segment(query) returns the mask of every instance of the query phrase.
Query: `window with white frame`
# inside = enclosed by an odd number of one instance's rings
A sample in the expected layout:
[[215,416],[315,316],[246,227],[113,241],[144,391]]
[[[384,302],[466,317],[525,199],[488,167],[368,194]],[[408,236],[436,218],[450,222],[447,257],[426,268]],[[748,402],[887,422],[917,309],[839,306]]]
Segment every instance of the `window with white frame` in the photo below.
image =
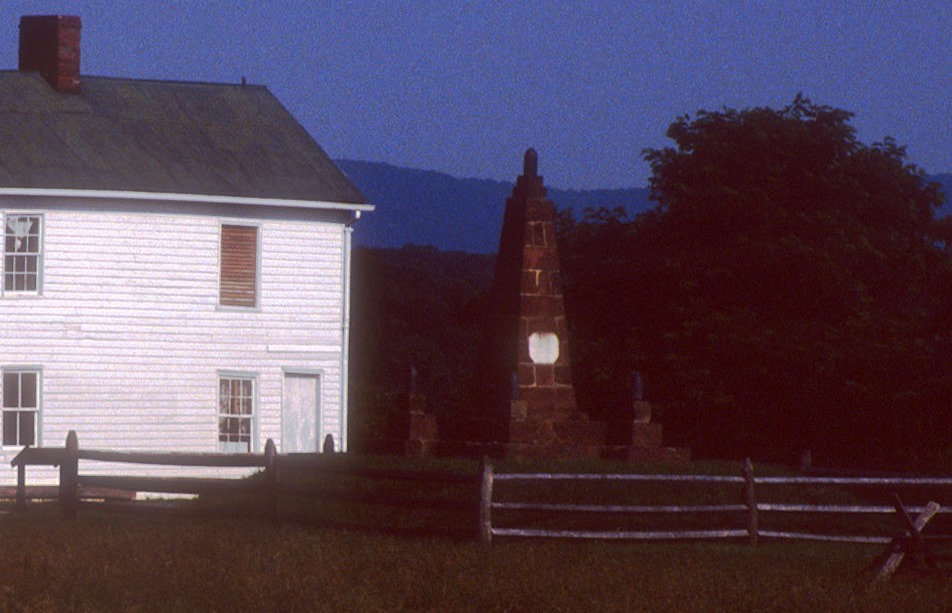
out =
[[4,292],[38,292],[40,288],[42,257],[42,215],[9,213],[5,215],[4,232],[3,286]]
[[248,453],[252,451],[253,443],[254,410],[255,400],[255,377],[243,376],[229,376],[221,375],[219,381],[219,409],[218,413],[219,451],[233,453]]
[[40,373],[36,370],[5,370],[2,374],[2,442],[4,446],[13,446],[36,445],[38,436]]

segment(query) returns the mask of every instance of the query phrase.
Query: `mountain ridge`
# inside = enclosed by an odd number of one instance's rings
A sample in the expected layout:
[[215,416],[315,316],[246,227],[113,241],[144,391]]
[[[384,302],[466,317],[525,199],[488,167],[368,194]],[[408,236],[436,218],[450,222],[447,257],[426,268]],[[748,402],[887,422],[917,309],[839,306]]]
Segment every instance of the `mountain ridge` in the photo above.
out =
[[[430,245],[445,251],[459,251],[483,254],[494,253],[498,245],[506,199],[511,195],[514,182],[474,178],[458,178],[436,171],[404,168],[381,162],[368,162],[356,160],[334,160],[378,210],[360,219],[360,232],[355,233],[355,240],[360,246],[397,248],[407,245]],[[586,207],[623,207],[632,215],[649,210],[648,188],[581,190],[560,189],[548,187],[548,196],[559,209],[572,209],[578,217]]]
[[[480,254],[496,253],[506,200],[511,194],[514,182],[475,178],[457,178],[439,171],[404,168],[381,162],[339,159],[334,161],[349,176],[376,210],[361,219],[354,239],[359,246],[381,248],[398,248],[408,245],[431,246],[443,251],[456,251]],[[648,187],[579,190],[548,187],[548,196],[559,210],[570,209],[579,218],[587,207],[624,208],[631,217],[653,208]],[[952,215],[952,173],[940,173],[927,178],[940,184],[946,196],[944,205],[938,212],[939,216]]]

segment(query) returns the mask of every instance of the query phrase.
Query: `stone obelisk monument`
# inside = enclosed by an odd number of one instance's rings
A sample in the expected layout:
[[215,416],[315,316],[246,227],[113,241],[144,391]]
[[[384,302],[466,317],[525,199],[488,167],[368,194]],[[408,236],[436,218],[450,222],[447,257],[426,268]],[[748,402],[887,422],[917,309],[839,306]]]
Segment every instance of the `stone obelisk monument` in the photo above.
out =
[[603,457],[645,460],[687,459],[689,451],[663,447],[661,424],[650,422],[650,410],[638,393],[634,408],[610,423],[592,421],[578,408],[571,375],[570,348],[555,227],[555,208],[538,173],[538,155],[531,148],[525,153],[523,170],[506,204],[487,321],[471,391],[472,405],[468,414],[443,416],[437,428],[431,428],[410,442],[427,451],[431,446],[441,455],[492,455],[498,457]]
[[538,158],[534,149],[525,152],[523,170],[506,205],[491,298],[489,321],[477,376],[477,394],[484,417],[494,422],[488,437],[505,444],[504,454],[510,456],[599,455],[604,439],[604,425],[591,422],[578,410],[571,376],[570,353],[555,229],[555,210],[538,170]]

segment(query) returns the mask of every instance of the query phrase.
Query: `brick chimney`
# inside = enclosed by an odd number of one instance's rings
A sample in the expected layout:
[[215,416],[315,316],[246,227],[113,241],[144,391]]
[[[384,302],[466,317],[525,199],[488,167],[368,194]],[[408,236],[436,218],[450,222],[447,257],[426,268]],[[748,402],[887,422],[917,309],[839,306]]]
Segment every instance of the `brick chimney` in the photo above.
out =
[[21,16],[20,26],[19,71],[38,71],[57,91],[65,93],[80,93],[80,42],[81,20],[78,16],[41,15],[43,16]]

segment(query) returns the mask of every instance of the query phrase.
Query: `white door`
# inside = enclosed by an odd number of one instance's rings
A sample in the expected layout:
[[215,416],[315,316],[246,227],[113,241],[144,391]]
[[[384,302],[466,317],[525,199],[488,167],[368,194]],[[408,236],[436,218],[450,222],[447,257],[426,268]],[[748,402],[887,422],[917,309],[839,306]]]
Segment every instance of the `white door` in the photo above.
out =
[[318,375],[286,373],[284,379],[282,421],[282,453],[313,453],[318,451],[320,402],[320,379]]

